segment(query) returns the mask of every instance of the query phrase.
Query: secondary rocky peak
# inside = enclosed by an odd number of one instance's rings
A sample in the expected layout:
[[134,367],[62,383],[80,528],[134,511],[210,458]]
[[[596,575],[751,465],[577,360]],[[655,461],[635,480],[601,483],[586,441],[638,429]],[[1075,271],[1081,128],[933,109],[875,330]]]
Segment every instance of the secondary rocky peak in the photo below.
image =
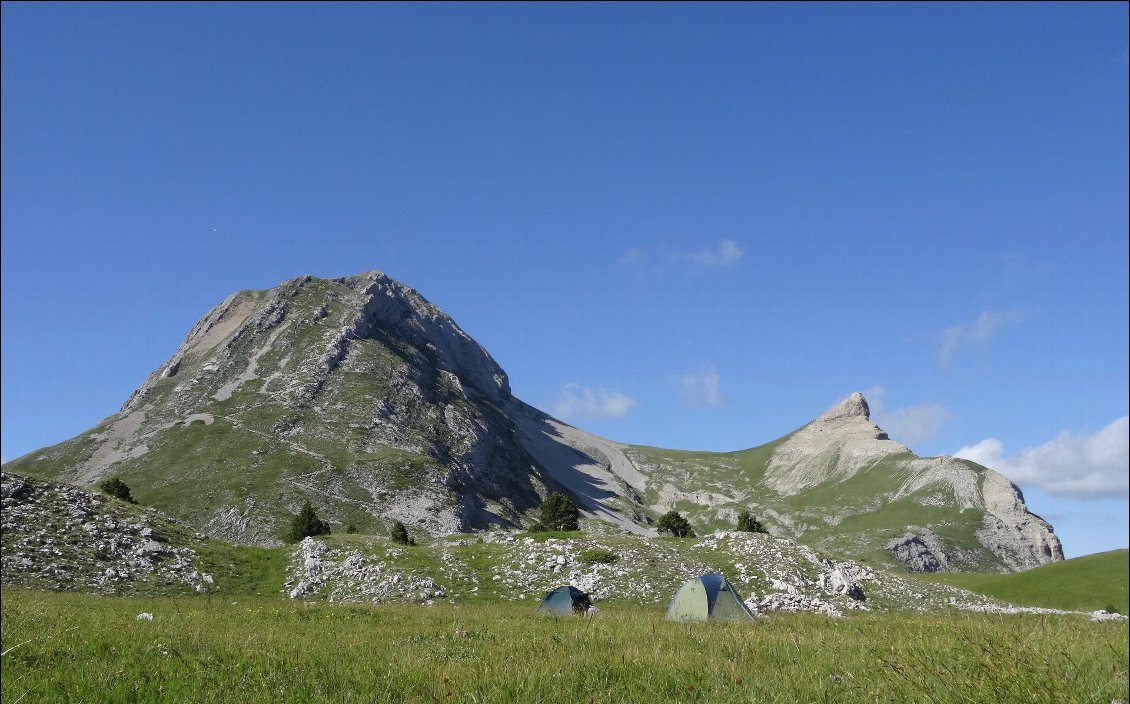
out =
[[867,401],[861,393],[855,392],[828,410],[817,418],[817,422],[859,418],[866,420],[870,420],[870,410]]

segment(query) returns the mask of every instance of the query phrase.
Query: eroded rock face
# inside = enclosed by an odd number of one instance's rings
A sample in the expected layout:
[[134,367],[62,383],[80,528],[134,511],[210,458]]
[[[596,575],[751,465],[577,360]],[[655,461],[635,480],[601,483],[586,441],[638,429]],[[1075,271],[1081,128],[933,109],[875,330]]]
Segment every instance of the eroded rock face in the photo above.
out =
[[1061,542],[1054,533],[1050,524],[1027,510],[1021,491],[1005,477],[990,470],[985,474],[982,484],[982,491],[986,512],[981,529],[977,533],[977,538],[1004,561],[1010,569],[1017,571],[1023,570],[1064,559]]
[[360,291],[368,299],[343,335],[347,337],[365,338],[375,329],[381,329],[407,341],[433,358],[437,368],[454,374],[463,384],[483,394],[497,404],[510,396],[509,382],[505,373],[482,347],[471,338],[448,316],[413,289],[388,277],[380,272],[374,271],[362,275],[334,280]]

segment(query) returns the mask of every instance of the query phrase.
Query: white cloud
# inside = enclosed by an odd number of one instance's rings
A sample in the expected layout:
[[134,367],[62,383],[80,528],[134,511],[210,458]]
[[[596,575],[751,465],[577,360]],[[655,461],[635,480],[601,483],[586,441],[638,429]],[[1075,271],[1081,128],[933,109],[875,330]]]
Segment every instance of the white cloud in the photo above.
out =
[[950,412],[944,405],[933,403],[926,403],[889,410],[883,413],[875,423],[886,430],[891,438],[913,445],[923,443],[934,437],[941,427],[951,416]]
[[725,400],[720,391],[720,377],[715,367],[711,367],[700,374],[686,374],[678,377],[678,382],[684,401],[690,406],[718,406],[724,404]]
[[734,240],[723,240],[714,248],[709,248],[693,252],[676,252],[670,256],[673,262],[682,262],[701,267],[721,267],[730,266],[740,260],[744,253]]
[[642,264],[646,256],[645,250],[639,247],[632,247],[621,256],[618,261],[621,264],[631,266]]
[[1130,417],[1123,416],[1092,435],[1076,435],[1066,431],[1038,447],[1027,449],[1011,457],[1006,457],[1003,444],[997,438],[989,438],[970,446],[962,447],[953,455],[971,460],[1000,472],[1018,484],[1036,486],[1051,495],[1079,498],[1127,497],[1130,437]]
[[702,268],[727,267],[737,263],[745,253],[734,240],[721,240],[715,247],[710,247],[695,251],[672,250],[663,246],[653,248],[633,247],[624,252],[617,260],[619,264],[627,266],[638,266],[650,263],[662,268],[671,265],[678,265]]
[[938,355],[943,364],[948,364],[959,350],[972,346],[982,346],[1003,329],[1014,326],[1022,321],[1024,316],[1022,311],[1012,310],[1008,311],[983,311],[974,323],[952,326],[942,331]]
[[635,399],[618,391],[611,391],[601,388],[595,390],[587,388],[575,383],[570,383],[563,386],[559,399],[552,407],[554,415],[568,419],[588,419],[617,418],[625,416],[635,404]]
[[887,432],[891,439],[911,445],[923,443],[933,438],[943,425],[952,415],[945,405],[934,403],[925,403],[891,409],[885,408],[885,389],[881,387],[872,387],[862,392],[868,403],[872,421]]

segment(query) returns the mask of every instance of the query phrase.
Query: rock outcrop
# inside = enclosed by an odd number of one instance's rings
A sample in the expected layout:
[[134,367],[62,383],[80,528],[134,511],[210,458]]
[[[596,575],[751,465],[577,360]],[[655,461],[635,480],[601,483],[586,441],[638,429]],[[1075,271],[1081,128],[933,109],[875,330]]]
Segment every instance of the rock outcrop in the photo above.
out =
[[912,534],[908,534],[900,538],[890,541],[884,548],[889,552],[911,572],[936,572],[945,570],[944,554],[941,560],[919,536]]
[[[1043,608],[1019,607],[942,584],[877,570],[853,561],[822,558],[805,545],[768,535],[724,531],[683,543],[611,532],[541,540],[508,531],[487,531],[474,538],[439,540],[430,545],[407,548],[376,539],[360,546],[352,540],[349,547],[334,547],[331,541],[307,539],[292,550],[287,582],[280,593],[289,598],[361,603],[405,602],[427,604],[442,602],[460,603],[479,599],[527,602],[532,609],[548,590],[567,583],[586,591],[598,604],[606,600],[652,605],[661,610],[684,581],[728,564],[726,575],[755,615],[772,617],[776,613],[807,612],[836,617],[855,611],[942,612],[957,610],[997,613],[1075,613]],[[586,553],[597,550],[617,558],[609,561],[586,561]],[[484,570],[484,555],[492,556]]]
[[199,568],[194,548],[170,542],[165,534],[170,523],[154,511],[134,508],[101,494],[84,491],[77,487],[3,473],[0,477],[3,509],[0,521],[3,550],[0,567],[4,585],[44,589],[115,594],[206,592],[213,583],[213,576]]

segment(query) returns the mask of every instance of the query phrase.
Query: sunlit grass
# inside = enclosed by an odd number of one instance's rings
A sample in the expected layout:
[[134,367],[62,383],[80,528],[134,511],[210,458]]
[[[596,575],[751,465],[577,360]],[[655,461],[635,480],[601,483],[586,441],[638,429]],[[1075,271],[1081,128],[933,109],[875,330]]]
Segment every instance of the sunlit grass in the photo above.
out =
[[[94,701],[637,702],[682,701],[739,702],[905,701],[910,702],[1105,702],[1127,698],[1127,626],[1066,617],[887,614],[833,620],[809,615],[779,616],[742,624],[676,624],[663,621],[660,608],[609,607],[594,619],[538,617],[532,603],[417,606],[306,605],[264,597],[168,599],[125,598],[6,590],[2,596],[2,701]],[[139,612],[152,612],[154,621],[136,620]]]
[[1122,549],[1056,562],[1019,573],[1005,574],[978,574],[940,573],[922,576],[931,581],[942,582],[992,596],[1015,604],[1077,610],[1091,610],[1106,609],[1125,614],[1130,610],[1127,588],[1127,575],[1130,570],[1129,551]]

